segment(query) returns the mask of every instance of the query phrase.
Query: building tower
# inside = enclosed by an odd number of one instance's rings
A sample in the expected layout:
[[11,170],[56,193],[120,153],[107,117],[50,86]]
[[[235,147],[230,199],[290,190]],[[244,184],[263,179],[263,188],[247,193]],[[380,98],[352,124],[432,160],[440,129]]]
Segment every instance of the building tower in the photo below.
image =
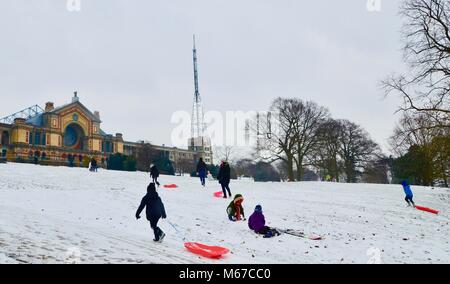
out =
[[211,139],[205,136],[205,130],[204,115],[202,101],[199,90],[198,73],[197,53],[195,41],[195,34],[193,37],[193,56],[194,78],[194,85],[195,89],[192,109],[191,126],[191,137],[188,142],[188,146],[189,150],[197,151],[199,156],[198,158],[202,157],[205,162],[209,164],[213,162],[212,158]]

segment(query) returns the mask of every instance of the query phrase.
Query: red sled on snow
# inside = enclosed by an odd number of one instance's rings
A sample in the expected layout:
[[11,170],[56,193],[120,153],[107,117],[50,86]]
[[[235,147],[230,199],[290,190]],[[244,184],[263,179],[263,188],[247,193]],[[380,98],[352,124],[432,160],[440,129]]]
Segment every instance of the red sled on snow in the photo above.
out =
[[219,198],[222,197],[223,197],[223,192],[221,191],[217,192],[216,193],[215,191],[214,196]]
[[184,245],[188,251],[209,258],[216,258],[214,259],[220,258],[225,254],[229,253],[229,249],[223,247],[215,246],[209,246],[204,244],[193,242],[186,242]]
[[163,186],[165,187],[163,188],[177,188],[179,187],[175,184],[168,184]]
[[440,213],[438,212],[440,211],[429,208],[420,206],[415,206],[416,209],[427,212],[432,213],[437,215],[438,214]]

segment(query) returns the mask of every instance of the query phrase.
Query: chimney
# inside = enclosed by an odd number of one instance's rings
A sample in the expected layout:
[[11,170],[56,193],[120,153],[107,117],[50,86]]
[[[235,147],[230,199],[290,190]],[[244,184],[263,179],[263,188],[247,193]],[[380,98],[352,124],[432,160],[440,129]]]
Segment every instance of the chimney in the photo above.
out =
[[77,95],[77,91],[74,92],[74,97],[72,97],[72,103],[80,101],[79,100],[79,99]]
[[26,119],[22,118],[15,118],[14,120],[14,124],[24,124],[26,123]]
[[45,112],[49,112],[53,110],[54,110],[54,103],[52,102],[47,102],[45,106]]
[[120,133],[116,133],[116,138],[121,139],[123,139],[123,135]]
[[100,120],[100,115],[99,111],[94,111],[94,116]]

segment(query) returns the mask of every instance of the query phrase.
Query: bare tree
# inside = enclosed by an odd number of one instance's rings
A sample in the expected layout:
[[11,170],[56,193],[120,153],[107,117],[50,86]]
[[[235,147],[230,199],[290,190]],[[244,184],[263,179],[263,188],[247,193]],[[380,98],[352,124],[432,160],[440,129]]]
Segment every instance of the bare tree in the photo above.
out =
[[178,158],[175,163],[174,161],[174,166],[176,173],[180,174],[178,175],[183,175],[186,173],[190,173],[195,170],[194,160],[193,159],[185,158]]
[[277,170],[279,174],[282,181],[287,181],[289,179],[288,175],[288,171],[286,165],[286,163],[282,161],[280,161],[275,163],[275,167]]
[[215,160],[218,161],[222,161],[231,162],[232,158],[233,160],[234,151],[234,147],[232,146],[218,146],[216,147],[215,147],[213,152],[215,157]]
[[[286,165],[288,180],[293,181],[295,180],[294,171],[295,150],[297,145],[295,137],[298,124],[298,102],[294,99],[276,98],[271,106],[267,117],[262,119],[259,116],[256,120],[254,130],[257,137],[257,152],[260,158],[270,163],[281,161]],[[272,123],[276,120],[276,126]]]
[[362,177],[362,181],[365,183],[388,184],[389,182],[388,172],[389,170],[388,159],[386,158],[382,158],[369,162],[365,168]]
[[450,128],[450,122],[450,8],[450,2],[446,0],[405,0],[401,8],[401,15],[406,19],[402,31],[404,42],[404,57],[410,68],[408,75],[394,75],[383,82],[387,95],[391,93],[399,94],[404,100],[398,111],[422,113],[431,123],[426,127]]
[[319,140],[319,130],[321,126],[329,117],[329,113],[327,109],[318,105],[315,103],[310,101],[304,102],[301,100],[295,100],[296,107],[292,109],[296,112],[292,114],[297,116],[294,129],[294,138],[296,143],[295,156],[294,160],[295,160],[297,172],[297,179],[301,181],[303,178],[303,171],[305,166],[308,166],[305,163],[306,158],[312,153]]
[[433,127],[433,123],[429,120],[427,115],[422,113],[411,113],[405,112],[399,122],[399,123],[396,127],[392,136],[390,137],[389,142],[392,150],[397,156],[401,156],[405,154],[410,148],[410,147],[415,145],[420,146],[424,146],[429,144],[432,142],[433,138],[442,134],[443,130],[439,128]]
[[376,143],[371,140],[368,133],[358,125],[347,120],[339,120],[340,125],[340,140],[339,153],[343,161],[344,167],[344,171],[346,175],[346,181],[349,183],[357,182],[357,178],[367,164],[380,156],[381,151]]
[[312,163],[315,167],[320,169],[323,174],[322,178],[327,175],[330,175],[333,180],[339,181],[341,170],[341,166],[339,154],[340,141],[341,129],[340,131],[341,124],[337,121],[331,118],[322,123],[318,131],[318,143],[315,145],[313,153],[310,158]]

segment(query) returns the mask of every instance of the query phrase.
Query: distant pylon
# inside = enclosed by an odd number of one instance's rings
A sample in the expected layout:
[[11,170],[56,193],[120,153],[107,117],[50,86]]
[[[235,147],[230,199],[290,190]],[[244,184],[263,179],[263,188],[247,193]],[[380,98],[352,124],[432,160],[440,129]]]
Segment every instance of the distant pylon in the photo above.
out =
[[194,80],[195,90],[193,103],[191,123],[191,138],[199,137],[203,137],[204,133],[204,116],[202,102],[199,90],[198,76],[197,53],[195,41],[195,35],[193,35],[193,54],[194,76]]

